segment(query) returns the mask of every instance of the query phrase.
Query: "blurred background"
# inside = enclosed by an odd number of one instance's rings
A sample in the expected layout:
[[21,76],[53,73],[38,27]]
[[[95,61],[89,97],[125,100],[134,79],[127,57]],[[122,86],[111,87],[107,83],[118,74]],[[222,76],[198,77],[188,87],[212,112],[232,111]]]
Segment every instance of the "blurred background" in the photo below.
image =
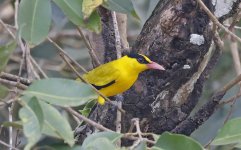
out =
[[[88,50],[79,35],[74,25],[70,23],[59,8],[54,4],[52,4],[52,26],[49,35],[56,42],[70,55],[89,71],[92,67]],[[225,84],[236,76],[236,74],[233,63],[233,58],[230,51],[230,46],[231,42],[228,36],[224,39],[225,45],[225,49],[216,67],[212,71],[208,80],[205,84],[202,97],[201,97],[197,108],[202,106],[214,92],[221,88]],[[31,53],[45,73],[50,77],[75,78],[75,76],[68,68],[59,56],[55,47],[47,41],[31,49]],[[159,0],[133,0],[134,6],[141,20],[136,19],[131,16],[128,16],[128,40],[131,46],[140,32],[143,25],[150,15]],[[222,105],[215,114],[197,130],[191,135],[196,139],[203,144],[205,144],[215,136],[218,129],[222,126],[227,115],[230,110],[230,104]],[[0,0],[0,17],[6,24],[14,25],[14,2],[10,0]],[[5,69],[5,72],[14,74],[18,73],[21,57],[21,53],[20,49],[16,49],[12,55]],[[6,30],[0,25],[0,46],[10,42],[11,38]],[[241,116],[241,102],[239,98],[233,108],[231,118],[237,117]],[[8,119],[8,112],[6,106],[0,106],[0,124]],[[3,99],[7,96],[8,91],[12,90],[0,84],[0,98]],[[233,96],[241,89],[238,85],[225,95],[224,100]],[[8,138],[8,131],[3,127],[0,132],[0,139]],[[235,33],[241,36],[240,33],[240,29],[236,29]],[[13,116],[17,118],[19,116]]]

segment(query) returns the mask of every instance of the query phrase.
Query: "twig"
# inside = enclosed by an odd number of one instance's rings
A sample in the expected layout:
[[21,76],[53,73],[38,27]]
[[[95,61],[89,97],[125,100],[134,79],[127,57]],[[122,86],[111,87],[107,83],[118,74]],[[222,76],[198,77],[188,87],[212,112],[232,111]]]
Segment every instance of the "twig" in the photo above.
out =
[[27,85],[31,84],[32,81],[26,78],[21,77],[11,74],[3,72],[0,73],[0,78],[1,78],[13,81],[17,81],[19,78],[20,82],[21,83],[25,85]]
[[[230,46],[233,59],[234,65],[236,72],[237,75],[240,75],[241,73],[241,67],[239,55],[238,49],[238,45],[237,41],[233,40],[233,38],[231,38],[231,42]],[[230,109],[225,119],[223,124],[225,124],[229,119],[233,111],[233,107],[237,100],[238,99],[234,99],[231,104],[230,107]],[[240,17],[235,17],[237,18],[233,21],[236,22],[235,20]],[[230,29],[231,25],[229,28],[231,31],[232,29],[231,27]],[[233,26],[236,24],[232,23]],[[241,86],[240,89],[239,91],[241,91]]]
[[17,101],[19,99],[11,99],[5,102],[1,102],[0,100],[0,106],[8,105],[12,103],[13,102]]
[[177,133],[181,133],[187,135],[189,135],[199,126],[211,116],[217,108],[218,105],[221,100],[227,91],[237,84],[241,81],[241,75],[238,75],[237,77],[229,82],[222,88],[214,94],[213,95],[211,99],[201,108],[197,111],[194,115],[187,118],[179,124],[176,128],[172,130],[172,132]]
[[[113,11],[111,13],[113,21],[113,24],[115,36],[115,45],[117,53],[117,59],[121,57],[121,43],[119,31],[117,19],[116,13],[117,12]],[[121,129],[122,127],[121,122],[122,116],[121,111],[120,113],[117,109],[116,125],[116,132],[121,133]],[[123,108],[122,107],[123,96],[120,94],[116,96],[117,100],[117,105],[119,108]],[[121,140],[119,140],[118,142],[117,140],[117,145],[120,146],[121,146]]]
[[[239,26],[233,26],[234,29],[239,29],[240,31],[241,27]],[[224,24],[225,27],[230,27],[232,25],[228,24]]]
[[240,42],[241,42],[241,40],[237,35],[233,33],[227,28],[218,21],[218,20],[206,6],[202,1],[203,0],[196,0],[203,9],[207,14],[213,22],[214,23],[219,27],[221,28],[236,40]]
[[[121,133],[122,126],[121,122],[122,124],[122,115],[120,111],[118,110],[117,109],[116,122],[116,131],[117,133]],[[120,94],[116,96],[117,102],[116,100],[117,104],[117,107],[122,108],[122,102],[123,96]],[[116,144],[119,146],[121,146],[121,139],[117,141]]]
[[18,76],[20,77],[21,76],[24,63],[25,55],[26,54],[25,51],[25,47],[21,38],[19,34],[18,38],[18,42],[22,51],[22,56],[20,64]]
[[241,74],[239,75],[235,78],[226,84],[220,91],[221,92],[226,92],[230,89],[235,85],[239,83],[241,80]]
[[[148,132],[146,133],[142,133],[141,131],[141,135],[144,136],[154,136],[156,134]],[[134,133],[128,133],[130,132],[124,134],[127,136],[127,135],[130,136],[135,136],[140,134],[136,132]],[[132,121],[132,123],[133,123],[133,122]]]
[[[233,30],[235,26],[239,21],[241,17],[239,14],[241,10],[240,8],[236,13],[232,19],[233,19],[232,23],[228,26],[228,28],[230,31],[234,31]],[[225,39],[227,35],[227,33],[226,33],[223,35],[223,39]],[[224,26],[225,26],[225,25],[224,24]]]
[[134,118],[130,121],[132,121],[136,128],[136,131],[140,139],[142,139],[142,133],[140,129],[139,118]]
[[116,13],[116,15],[118,26],[120,37],[121,48],[127,50],[129,49],[129,44],[127,38],[127,14],[120,13]]
[[214,136],[212,139],[207,142],[204,146],[205,149],[209,150],[210,145],[215,138]]
[[93,121],[78,113],[74,110],[71,108],[65,108],[65,110],[66,110],[80,119],[84,121],[92,126],[97,128],[98,129],[102,131],[104,131],[115,132],[105,127],[104,126]]
[[[230,109],[224,121],[223,125],[225,125],[229,119],[233,111],[233,107],[237,101],[237,98],[241,96],[241,91],[240,89],[239,93],[234,96],[228,100],[224,101],[222,104],[218,104],[221,105],[226,104],[231,102]],[[210,141],[209,145],[211,143]]]
[[7,31],[14,40],[16,38],[14,34],[13,33],[2,20],[3,19],[0,19],[0,23]]
[[119,32],[117,19],[116,14],[116,12],[114,11],[110,14],[112,14],[113,22],[114,29],[115,35],[115,42],[117,53],[117,58],[120,58],[121,56],[121,43],[120,36]]
[[77,127],[81,125],[82,121],[82,120],[77,117],[76,116],[72,114],[73,119],[76,121],[77,125]]
[[[116,126],[116,131],[117,133],[121,133],[121,129],[122,125],[121,127],[122,118],[121,120],[122,117],[121,112],[117,111]],[[120,108],[122,108],[122,101],[121,100],[117,100],[117,106]],[[122,95],[117,95],[116,98],[119,99],[123,99]]]
[[225,118],[223,125],[225,125],[229,119],[233,111],[233,107],[235,104],[237,100],[236,98],[231,104],[230,107],[230,109],[226,117]]
[[61,47],[50,38],[49,37],[47,38],[50,43],[51,43],[63,54],[70,60],[79,68],[85,73],[89,72],[88,71],[73,59],[64,51]]
[[[15,103],[11,103],[12,105],[8,107],[9,116],[8,120],[10,121],[8,122],[13,122],[13,111],[12,113],[14,106],[13,108],[14,104]],[[13,128],[11,128],[13,127],[9,128],[9,146],[10,144],[12,148],[13,146],[14,144],[13,143]],[[10,150],[12,150],[12,149],[11,147]]]
[[1,140],[0,139],[0,144],[1,144],[9,148],[9,149],[18,150],[20,149],[13,147],[10,145],[6,143]]
[[241,74],[241,67],[239,54],[238,49],[238,43],[235,41],[231,40],[231,42],[230,46],[231,52],[233,59],[233,61],[235,69],[237,75]]
[[131,122],[131,125],[128,131],[128,133],[131,133],[133,130],[135,126],[134,127],[134,122]]
[[[125,135],[121,138],[124,138],[132,140],[137,140],[140,138],[132,136],[131,136],[128,134],[123,134]],[[147,142],[151,144],[155,144],[155,141],[149,140],[150,139],[143,138],[143,141]]]
[[49,37],[53,39],[57,39],[63,37],[79,38],[80,38],[79,33],[75,32],[77,31],[73,29],[65,29],[61,30],[61,32],[56,32],[55,30],[51,31],[50,30]]
[[18,14],[19,4],[19,0],[15,0],[14,7],[15,5],[15,13],[14,18],[15,28],[18,29],[18,22],[17,24],[18,20]]
[[30,60],[35,66],[43,76],[44,78],[48,78],[48,76],[46,74],[42,69],[31,55],[30,56]]
[[[27,43],[25,43],[24,48],[25,56],[24,61],[25,59],[25,65],[27,73],[28,80],[29,78],[30,80],[34,79],[33,76],[33,72],[31,70],[30,63],[29,59],[30,53],[29,47]],[[21,41],[22,43],[22,40]]]
[[131,120],[132,124],[134,124],[136,128],[136,133],[138,136],[138,140],[136,140],[132,146],[131,145],[130,149],[134,149],[142,140],[143,142],[142,133],[140,129],[139,118],[134,118]]
[[7,85],[8,85],[19,88],[19,89],[26,90],[27,88],[27,86],[17,82],[7,80],[3,79],[0,78],[0,83]]
[[[19,70],[18,76],[20,77],[22,72],[22,69],[24,61],[25,56],[24,49],[22,49],[23,44],[21,39],[20,35],[20,33],[18,37],[14,36],[13,38],[20,44],[23,54],[22,52],[22,57],[20,65]],[[18,30],[18,23],[17,25],[18,16],[19,0],[15,0],[14,7],[15,5],[14,21],[15,25],[15,29]],[[8,107],[9,113],[9,122],[12,122],[13,120],[13,111],[15,104],[15,102],[12,102],[10,106]],[[13,128],[11,125],[9,128],[9,144],[12,148],[13,147],[14,143],[13,145]],[[18,85],[21,85],[20,80],[18,77],[15,88],[14,89],[15,94],[11,96],[13,96],[15,98],[17,96],[18,92],[18,87],[19,89]],[[8,150],[12,150],[13,149],[11,148]],[[24,84],[23,88],[25,86]]]
[[100,65],[101,65],[101,64],[92,47],[90,43],[85,36],[82,31],[80,27],[77,27],[77,29],[84,42],[86,46],[89,50],[89,53],[91,57],[93,62],[94,62],[94,66],[96,67]]
[[[107,128],[102,125],[95,122],[85,117],[77,112],[71,108],[67,107],[68,108],[64,108],[65,110],[74,115],[78,118],[84,121],[88,124],[102,131],[115,132]],[[132,140],[137,140],[140,138],[136,137],[135,137],[130,134],[123,134],[125,135],[121,138],[124,138]],[[143,141],[145,141],[152,144],[155,144],[155,142],[151,140],[144,138],[143,137]]]
[[79,78],[84,82],[87,84],[98,94],[111,104],[113,105],[117,107],[117,109],[123,113],[125,113],[125,111],[117,106],[116,106],[117,105],[113,103],[110,99],[106,97],[101,93],[92,85],[85,80],[79,73],[69,62],[66,58],[64,54],[61,52],[59,53],[60,55],[69,66],[76,74],[78,77]]
[[18,147],[21,142],[20,140],[18,143],[19,131],[21,130],[17,129],[15,139],[15,147]]
[[225,104],[227,104],[233,102],[233,101],[241,96],[241,92],[239,92],[239,93],[232,97],[227,100],[224,100],[218,104],[221,106]]
[[33,74],[35,78],[39,80],[40,78],[39,74],[38,74],[33,66],[31,59],[30,49],[28,44],[26,42],[25,46],[26,44],[25,49],[26,53],[25,58],[26,66],[27,68],[28,78],[31,79],[33,78]]
[[[241,68],[239,55],[238,50],[238,43],[231,38],[231,43],[230,48],[231,46],[231,51],[233,59],[236,72],[237,75],[240,75],[241,73]],[[233,111],[233,107],[235,104],[237,100],[237,98],[241,96],[241,87],[239,93],[232,97],[228,100],[226,100],[222,102],[220,102],[218,106],[221,106],[228,103],[231,103],[229,112],[228,113],[224,120],[223,125],[225,125],[229,119]],[[214,138],[210,140],[205,146],[206,147],[208,147],[214,139]],[[231,26],[229,28],[231,31]],[[233,26],[236,24],[232,24]]]

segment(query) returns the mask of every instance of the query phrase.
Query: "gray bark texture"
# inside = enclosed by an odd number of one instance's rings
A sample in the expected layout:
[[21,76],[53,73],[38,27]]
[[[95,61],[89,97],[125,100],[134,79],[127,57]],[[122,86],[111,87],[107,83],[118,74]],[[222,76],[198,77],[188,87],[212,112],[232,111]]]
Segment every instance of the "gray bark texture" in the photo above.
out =
[[[215,65],[221,53],[219,47],[216,47],[212,53],[208,53],[213,37],[213,33],[211,29],[210,21],[208,15],[200,8],[195,0],[161,0],[157,5],[153,12],[144,25],[142,30],[133,46],[130,50],[147,55],[152,60],[165,66],[166,70],[161,72],[152,70],[141,73],[138,80],[132,88],[123,94],[124,98],[123,105],[123,109],[127,112],[122,117],[122,132],[128,132],[132,118],[139,118],[142,132],[153,132],[159,134],[165,131],[171,131],[177,133],[181,133],[189,135],[212,115],[218,103],[217,101],[202,108],[201,113],[194,117],[195,119],[190,122],[187,121],[190,114],[196,105],[202,93],[203,85],[212,69]],[[116,52],[114,36],[113,22],[111,18],[111,12],[103,8],[100,8],[100,13],[102,17],[102,40],[105,45],[104,62],[116,59]],[[98,122],[108,128],[115,130],[116,109],[109,105],[95,107],[89,118]],[[200,45],[190,43],[190,34],[198,34],[204,36],[204,43]],[[211,0],[202,0],[213,13],[214,9]],[[88,131],[93,130],[93,127],[88,127],[75,133],[78,135],[83,134]],[[225,93],[219,93],[213,98],[220,100]],[[184,65],[191,67],[188,69],[184,69]],[[234,5],[238,5],[241,1],[237,1]],[[84,138],[80,135],[80,141]],[[211,57],[208,59],[205,57]]]

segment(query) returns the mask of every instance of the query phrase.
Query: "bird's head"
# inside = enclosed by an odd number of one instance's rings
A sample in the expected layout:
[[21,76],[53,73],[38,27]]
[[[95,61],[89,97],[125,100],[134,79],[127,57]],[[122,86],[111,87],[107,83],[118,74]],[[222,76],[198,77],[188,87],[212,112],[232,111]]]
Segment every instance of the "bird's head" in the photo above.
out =
[[165,70],[165,68],[157,63],[153,61],[152,61],[146,56],[142,54],[132,53],[128,54],[127,57],[131,58],[133,61],[135,67],[140,69],[140,71],[144,71],[145,70],[150,69]]

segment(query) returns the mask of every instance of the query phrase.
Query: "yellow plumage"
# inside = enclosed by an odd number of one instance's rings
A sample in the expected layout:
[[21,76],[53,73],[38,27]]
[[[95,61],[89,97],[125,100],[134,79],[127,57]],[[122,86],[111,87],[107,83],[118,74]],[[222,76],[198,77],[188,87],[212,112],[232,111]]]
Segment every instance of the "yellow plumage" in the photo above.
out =
[[[139,54],[136,54],[128,56],[127,55],[118,59],[102,65],[83,75],[83,78],[98,89],[103,95],[107,96],[107,97],[116,95],[125,91],[129,89],[134,83],[137,79],[139,74],[143,71],[151,68],[148,64],[155,64],[150,59],[143,55]],[[105,101],[100,95],[98,98],[98,103],[102,105],[106,102]],[[159,64],[159,70],[163,70],[165,69],[161,66]],[[140,58],[145,63],[140,63]],[[156,62],[155,65],[158,65]],[[156,68],[152,68],[153,69],[158,69]],[[162,69],[160,69],[160,67],[162,67]]]

